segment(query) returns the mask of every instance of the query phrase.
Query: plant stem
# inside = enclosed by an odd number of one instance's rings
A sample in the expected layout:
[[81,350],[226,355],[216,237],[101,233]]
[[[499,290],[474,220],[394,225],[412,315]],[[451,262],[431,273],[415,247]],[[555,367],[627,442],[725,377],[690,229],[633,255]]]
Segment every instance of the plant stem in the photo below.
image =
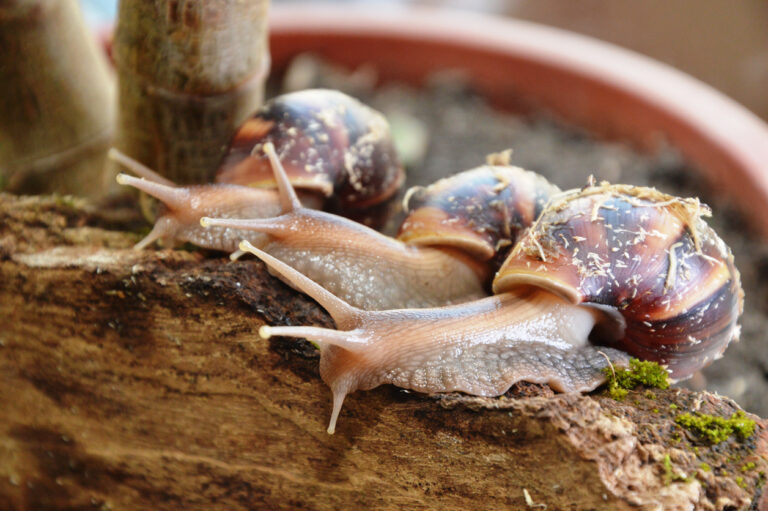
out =
[[58,192],[97,195],[103,191],[104,182],[101,178],[107,148],[111,142],[113,117],[113,85],[103,53],[97,46],[82,18],[77,0],[9,0],[0,5],[0,127],[0,178],[5,190],[20,193]]
[[264,82],[269,68],[269,54],[267,44],[267,19],[268,0],[237,2],[229,0],[159,0],[153,1],[123,0],[120,5],[114,47],[114,56],[118,73],[118,115],[116,147],[172,180],[181,183],[210,181],[234,130],[262,102]]

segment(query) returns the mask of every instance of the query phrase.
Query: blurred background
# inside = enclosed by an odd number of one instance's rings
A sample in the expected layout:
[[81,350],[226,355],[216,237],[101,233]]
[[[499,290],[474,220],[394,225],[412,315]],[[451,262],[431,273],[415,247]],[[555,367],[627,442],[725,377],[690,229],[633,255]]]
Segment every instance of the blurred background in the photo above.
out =
[[[742,0],[735,2],[724,0],[645,0],[641,2],[618,2],[611,0],[581,0],[577,2],[557,0],[339,0],[335,3],[378,5],[382,8],[402,8],[411,5],[420,5],[487,12],[536,22],[569,30],[598,38],[644,54],[673,66],[715,87],[768,121],[768,11],[768,0]],[[115,16],[117,0],[82,0],[87,19],[94,25],[109,23]],[[273,0],[273,4],[296,3],[291,0]]]

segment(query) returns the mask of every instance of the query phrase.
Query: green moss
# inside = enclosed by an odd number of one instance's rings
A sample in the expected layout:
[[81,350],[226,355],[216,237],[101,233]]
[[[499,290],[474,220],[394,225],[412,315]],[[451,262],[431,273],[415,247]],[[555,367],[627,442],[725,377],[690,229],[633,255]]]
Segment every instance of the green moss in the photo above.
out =
[[757,465],[753,462],[747,462],[749,463],[745,463],[741,468],[742,473],[743,472],[748,472],[746,471],[753,470],[756,466]]
[[656,399],[656,397],[654,393],[652,391],[648,390],[644,393],[644,395],[647,399],[654,400]]
[[66,208],[71,209],[76,207],[76,203],[74,197],[70,195],[55,195],[54,198],[56,205],[61,208]]
[[743,411],[738,411],[732,415],[728,419],[711,415],[698,413],[694,415],[689,413],[684,413],[679,415],[675,418],[675,422],[689,430],[692,431],[705,438],[712,444],[716,444],[726,440],[732,435],[736,434],[742,441],[754,433],[755,425],[754,421],[746,417]]
[[671,460],[669,454],[665,454],[662,460],[663,465],[664,469],[664,484],[667,485],[671,484],[673,482],[679,481],[686,482],[690,480],[690,478],[686,476],[678,474],[674,472]]
[[[622,400],[627,396],[628,391],[640,385],[661,389],[665,389],[669,387],[668,371],[656,362],[647,361],[643,361],[636,359],[630,359],[630,364],[628,369],[615,369],[611,367],[604,368],[603,371],[608,378],[608,393],[613,399]],[[651,392],[652,398],[656,396]],[[646,392],[646,397],[650,398]]]
[[[611,398],[618,401],[622,401],[628,394],[628,390],[619,387],[609,383],[608,392]],[[634,404],[639,404],[638,402]]]
[[678,406],[675,404],[673,403],[669,405],[669,409],[674,411],[678,409]]
[[702,470],[705,472],[709,472],[711,471],[711,467],[706,463],[702,462],[700,466],[701,470]]
[[739,476],[735,478],[735,481],[738,486],[744,489],[746,489],[747,486],[745,482],[744,481],[743,477]]

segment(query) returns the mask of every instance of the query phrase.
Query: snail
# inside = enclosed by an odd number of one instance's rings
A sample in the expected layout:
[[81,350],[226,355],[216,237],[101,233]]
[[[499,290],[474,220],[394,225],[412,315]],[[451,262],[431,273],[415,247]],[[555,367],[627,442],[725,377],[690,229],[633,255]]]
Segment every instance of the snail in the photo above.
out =
[[281,95],[268,102],[243,124],[235,134],[216,176],[216,182],[253,186],[274,186],[273,168],[260,147],[271,142],[279,154],[293,185],[298,188],[315,191],[337,203],[341,209],[359,209],[374,206],[392,197],[402,185],[405,175],[397,157],[390,134],[389,125],[384,116],[353,98],[338,91],[325,89],[310,89]]
[[[307,121],[297,122],[299,108],[287,100],[298,95],[292,93],[278,102],[282,109],[270,106],[243,125],[233,143],[228,159],[219,176],[245,182],[245,174],[257,183],[278,182],[278,190],[224,184],[177,187],[136,161],[113,150],[110,155],[144,179],[120,174],[117,182],[137,188],[161,200],[166,206],[150,234],[135,246],[140,249],[160,238],[188,241],[206,248],[237,252],[237,244],[243,237],[306,273],[321,284],[354,305],[367,310],[446,305],[485,296],[494,256],[514,242],[518,233],[533,222],[549,197],[560,190],[537,174],[509,165],[509,153],[491,156],[488,164],[437,182],[425,188],[413,188],[405,200],[413,204],[396,241],[348,219],[316,210],[320,205],[317,195],[295,190],[282,161],[293,162],[288,169],[297,172],[296,158],[314,153],[307,148],[306,137],[293,136],[294,143],[281,142],[288,156],[279,159],[270,137],[255,135],[273,125],[276,111],[288,111],[293,124],[312,125]],[[243,139],[263,141],[252,146],[253,158],[242,158]],[[328,95],[338,103],[342,102],[333,91],[312,91],[312,97]],[[262,154],[277,177],[263,176]],[[341,202],[349,205],[354,194],[343,186]],[[297,102],[302,111],[314,111],[303,102]],[[285,135],[295,128],[268,132]],[[386,137],[371,128],[379,142]],[[352,112],[351,106],[331,110]],[[333,156],[335,152],[325,149],[319,152]],[[299,171],[299,185],[307,184]],[[254,236],[245,230],[263,232]],[[329,125],[338,126],[338,121],[328,121]],[[315,147],[326,147],[315,140]]]
[[306,326],[261,326],[260,337],[283,336],[306,338],[320,346],[320,375],[333,392],[333,406],[328,431],[333,434],[345,396],[356,390],[366,390],[387,383],[425,393],[460,391],[479,396],[499,396],[518,380],[547,383],[556,391],[591,391],[606,380],[602,370],[609,364],[626,365],[629,355],[666,364],[673,379],[683,379],[720,356],[729,342],[739,334],[738,320],[744,296],[730,250],[701,217],[709,212],[698,200],[675,198],[650,188],[602,184],[568,192],[552,199],[537,220],[514,247],[493,281],[495,295],[461,304],[435,308],[367,311],[351,306],[288,265],[243,240],[239,247],[256,255],[292,286],[314,298],[335,320],[338,330]]
[[[356,307],[367,310],[429,307],[461,302],[486,296],[485,286],[491,273],[489,261],[501,246],[511,243],[523,227],[532,223],[549,196],[559,190],[538,175],[510,165],[489,165],[470,170],[421,190],[415,190],[410,196],[419,195],[416,208],[412,210],[403,225],[413,227],[416,234],[401,229],[400,237],[408,239],[409,243],[390,238],[348,219],[324,212],[302,207],[273,148],[266,143],[264,149],[272,161],[282,203],[286,205],[282,214],[273,218],[231,219],[201,218],[201,225],[253,231],[269,235],[254,242],[267,252],[307,275],[328,290]],[[474,191],[471,199],[459,199],[457,194],[469,187]]]
[[125,175],[118,176],[118,183],[135,187],[162,201],[165,206],[153,229],[135,248],[141,249],[160,239],[176,242],[190,242],[201,247],[233,252],[244,234],[221,230],[201,230],[198,220],[203,216],[215,216],[245,218],[271,217],[280,213],[281,209],[269,161],[262,149],[264,144],[272,143],[280,153],[294,186],[300,190],[302,200],[307,206],[318,208],[329,202],[353,216],[364,210],[386,202],[394,196],[404,180],[404,171],[397,158],[389,134],[388,123],[383,116],[354,99],[337,91],[321,89],[312,89],[279,96],[268,102],[243,124],[235,134],[213,185],[177,186],[140,163],[114,149],[110,150],[110,157],[123,164],[143,180]]

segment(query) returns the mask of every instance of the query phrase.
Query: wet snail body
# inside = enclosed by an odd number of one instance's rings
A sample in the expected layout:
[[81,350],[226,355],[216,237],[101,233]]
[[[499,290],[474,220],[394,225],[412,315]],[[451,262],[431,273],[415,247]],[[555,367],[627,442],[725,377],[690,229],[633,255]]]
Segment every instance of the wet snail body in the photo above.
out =
[[447,307],[366,312],[350,306],[287,265],[244,242],[240,247],[257,255],[287,281],[316,300],[334,317],[338,330],[310,327],[262,327],[259,334],[265,338],[275,335],[308,338],[321,349],[320,375],[333,391],[334,403],[329,432],[333,432],[345,395],[388,383],[426,393],[460,391],[483,396],[500,395],[518,380],[546,383],[561,391],[587,391],[604,382],[603,368],[610,362],[623,366],[630,355],[667,364],[673,378],[684,378],[721,356],[728,343],[738,335],[737,320],[742,308],[742,290],[731,252],[701,217],[709,212],[697,200],[676,198],[649,188],[603,184],[565,193],[553,199],[513,249],[494,279],[494,296]]
[[[476,219],[467,216],[465,208],[434,215],[419,208],[412,210],[405,223],[414,215],[420,219],[412,224],[423,227],[422,232],[429,232],[431,239],[408,243],[387,237],[366,227],[335,215],[302,207],[277,156],[268,144],[266,150],[272,159],[282,202],[285,206],[281,215],[271,218],[237,220],[205,218],[200,222],[204,225],[255,231],[269,236],[259,247],[302,272],[353,306],[368,310],[430,307],[461,302],[486,296],[486,285],[492,272],[489,260],[504,235],[508,243],[520,232],[508,221],[511,214],[533,221],[548,196],[557,189],[535,174],[510,166],[485,166],[459,174],[458,179],[479,182],[477,189],[478,204],[494,203],[499,213]],[[426,189],[425,194],[444,194],[443,183],[438,182],[435,190]],[[440,236],[441,229],[447,232],[447,236]]]
[[[164,208],[151,233],[136,246],[141,249],[161,238],[233,253],[244,238],[305,273],[353,305],[371,310],[405,307],[428,307],[460,302],[486,296],[496,254],[510,246],[521,231],[535,220],[549,197],[560,190],[540,176],[508,164],[507,155],[499,155],[490,163],[409,193],[406,202],[410,211],[396,240],[342,217],[316,210],[328,194],[347,207],[373,204],[394,193],[393,185],[402,183],[402,170],[396,162],[384,118],[339,92],[314,90],[282,96],[267,104],[239,129],[218,178],[228,182],[179,188],[126,156],[113,151],[112,156],[143,178],[120,175],[117,181],[139,189],[163,201]],[[260,186],[278,184],[278,190]],[[202,228],[200,218],[209,218]]]

